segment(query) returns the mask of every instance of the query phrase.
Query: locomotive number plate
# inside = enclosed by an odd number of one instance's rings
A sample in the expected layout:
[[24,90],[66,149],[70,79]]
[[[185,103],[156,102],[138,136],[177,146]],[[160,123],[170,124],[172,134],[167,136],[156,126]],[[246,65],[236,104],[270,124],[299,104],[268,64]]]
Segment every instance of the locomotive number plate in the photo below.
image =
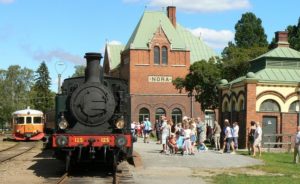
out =
[[81,137],[76,137],[75,139],[74,137],[74,142],[79,143],[83,143],[84,141],[85,140]]
[[100,139],[101,143],[109,143],[110,141],[109,142],[109,137],[103,137]]

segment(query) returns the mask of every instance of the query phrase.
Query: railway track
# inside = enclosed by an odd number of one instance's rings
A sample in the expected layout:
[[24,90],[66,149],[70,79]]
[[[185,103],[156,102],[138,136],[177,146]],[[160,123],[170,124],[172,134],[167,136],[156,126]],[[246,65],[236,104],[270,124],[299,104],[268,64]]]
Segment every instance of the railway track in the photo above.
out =
[[9,148],[0,151],[0,163],[2,163],[8,160],[12,159],[29,151],[35,147],[37,143],[35,142],[20,142],[15,145]]
[[133,176],[129,168],[129,166],[128,162],[123,161],[125,162],[120,163],[118,167],[118,171],[115,173],[108,173],[107,171],[101,170],[101,172],[99,172],[99,170],[95,171],[91,171],[83,170],[85,171],[79,170],[81,171],[78,170],[74,172],[68,173],[64,173],[61,178],[60,177],[56,184],[82,184],[80,183],[91,184],[132,184],[134,183]]

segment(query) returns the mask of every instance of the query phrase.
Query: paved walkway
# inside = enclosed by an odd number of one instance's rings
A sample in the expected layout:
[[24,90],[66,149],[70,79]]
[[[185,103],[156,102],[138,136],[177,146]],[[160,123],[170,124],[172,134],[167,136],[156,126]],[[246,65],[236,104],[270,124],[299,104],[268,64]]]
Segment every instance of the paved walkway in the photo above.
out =
[[194,155],[185,155],[183,156],[179,154],[175,155],[167,155],[159,153],[162,148],[162,145],[158,145],[152,141],[148,144],[143,143],[140,138],[139,142],[134,143],[134,150],[140,154],[143,166],[141,169],[137,169],[134,173],[135,183],[148,184],[170,183],[175,184],[196,183],[200,184],[202,183],[206,183],[202,178],[198,177],[192,177],[194,169],[216,169],[238,167],[245,167],[247,166],[263,164],[262,160],[258,160],[250,157],[240,155],[224,154],[210,150],[202,152],[198,152]]

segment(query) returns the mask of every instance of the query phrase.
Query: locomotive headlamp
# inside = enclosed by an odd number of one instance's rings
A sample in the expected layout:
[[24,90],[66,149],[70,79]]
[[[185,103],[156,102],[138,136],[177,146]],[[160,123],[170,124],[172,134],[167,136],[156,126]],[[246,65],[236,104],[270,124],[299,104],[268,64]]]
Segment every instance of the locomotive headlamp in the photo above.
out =
[[60,121],[58,125],[60,129],[61,129],[63,130],[67,128],[69,124],[68,123],[64,117],[65,116],[62,116]]
[[124,119],[121,118],[119,119],[115,122],[115,124],[116,128],[120,129],[124,128],[125,122],[124,123]]

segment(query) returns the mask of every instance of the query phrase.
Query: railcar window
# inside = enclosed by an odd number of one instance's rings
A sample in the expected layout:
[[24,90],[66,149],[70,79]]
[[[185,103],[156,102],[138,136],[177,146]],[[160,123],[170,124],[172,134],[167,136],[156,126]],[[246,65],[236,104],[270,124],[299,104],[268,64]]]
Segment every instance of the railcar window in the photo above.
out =
[[32,121],[30,120],[33,118],[29,117],[26,117],[26,124],[31,124]]
[[34,124],[37,124],[42,123],[42,118],[40,117],[34,117]]
[[15,123],[18,124],[24,124],[24,117],[16,117],[15,119]]

